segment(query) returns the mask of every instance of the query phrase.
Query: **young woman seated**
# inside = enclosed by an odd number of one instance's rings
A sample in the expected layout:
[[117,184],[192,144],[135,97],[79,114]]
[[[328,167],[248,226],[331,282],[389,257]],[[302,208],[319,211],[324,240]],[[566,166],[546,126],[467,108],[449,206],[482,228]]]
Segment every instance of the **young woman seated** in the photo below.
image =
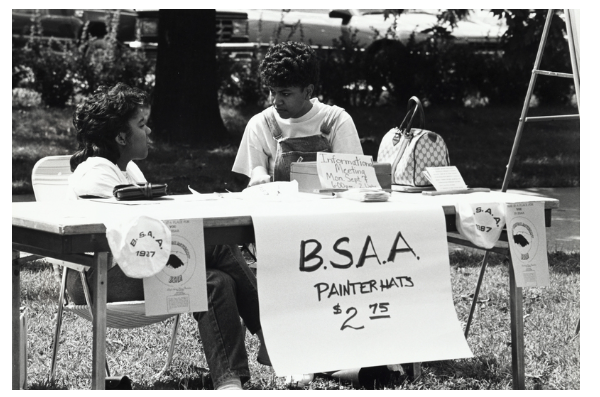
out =
[[[112,87],[101,87],[76,108],[73,119],[80,147],[70,160],[73,173],[69,181],[73,199],[87,196],[112,197],[114,187],[120,184],[145,183],[146,179],[134,161],[145,159],[148,154],[148,135],[152,132],[147,124],[150,116],[150,106],[147,93],[120,83]],[[240,320],[241,316],[249,331],[259,337],[261,344],[258,356],[259,362],[269,365],[260,322],[256,279],[243,257],[238,247],[234,245],[205,246],[208,311],[194,313],[198,326],[210,372],[216,389],[240,389],[250,376],[244,340],[245,332]],[[144,300],[143,279],[128,278],[115,263],[108,271],[107,285],[109,302]],[[74,304],[86,304],[79,276],[74,272],[69,272],[67,278],[67,290]],[[85,275],[91,282],[92,268]]]

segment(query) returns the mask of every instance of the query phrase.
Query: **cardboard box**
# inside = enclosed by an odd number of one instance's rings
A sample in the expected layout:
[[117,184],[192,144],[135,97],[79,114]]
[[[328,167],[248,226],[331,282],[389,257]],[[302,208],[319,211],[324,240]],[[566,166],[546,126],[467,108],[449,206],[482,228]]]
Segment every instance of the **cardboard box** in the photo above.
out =
[[[290,171],[290,180],[297,180],[299,187],[299,191],[304,192],[309,192],[313,193],[321,188],[321,186],[317,172],[316,166],[316,162],[295,162],[291,164]],[[382,189],[391,189],[391,164],[387,163],[374,163],[375,172],[379,183]]]

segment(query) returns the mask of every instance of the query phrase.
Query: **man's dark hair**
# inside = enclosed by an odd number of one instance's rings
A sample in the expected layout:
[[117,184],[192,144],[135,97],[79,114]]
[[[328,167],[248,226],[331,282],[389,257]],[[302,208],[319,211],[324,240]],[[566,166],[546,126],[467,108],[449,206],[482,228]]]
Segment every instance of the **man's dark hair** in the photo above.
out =
[[69,159],[72,171],[81,163],[89,157],[99,156],[116,163],[120,155],[115,139],[118,134],[124,132],[129,136],[130,130],[128,122],[138,109],[150,106],[148,96],[145,92],[122,83],[118,83],[112,87],[101,86],[94,93],[77,106],[73,116],[73,124],[76,131],[80,149]]
[[309,45],[299,42],[284,42],[271,47],[268,51],[260,67],[261,73],[261,77],[263,85],[273,87],[297,87],[304,88],[311,84],[317,85],[319,80],[319,63],[316,53]]

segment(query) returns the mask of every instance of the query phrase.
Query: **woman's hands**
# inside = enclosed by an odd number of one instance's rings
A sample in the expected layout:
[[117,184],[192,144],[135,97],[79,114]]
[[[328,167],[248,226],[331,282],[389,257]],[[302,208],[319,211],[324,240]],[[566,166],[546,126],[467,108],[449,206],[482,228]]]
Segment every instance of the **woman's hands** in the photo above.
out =
[[271,182],[271,178],[264,166],[257,166],[252,170],[251,175],[250,181],[248,187],[252,186]]

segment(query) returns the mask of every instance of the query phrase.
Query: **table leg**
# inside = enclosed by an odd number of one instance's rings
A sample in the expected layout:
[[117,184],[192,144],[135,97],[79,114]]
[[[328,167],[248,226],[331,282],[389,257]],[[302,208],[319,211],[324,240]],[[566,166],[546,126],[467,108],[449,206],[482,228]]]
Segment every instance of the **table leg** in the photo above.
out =
[[21,367],[20,356],[20,346],[21,340],[20,323],[20,268],[19,264],[20,252],[13,249],[12,254],[12,390],[20,390],[20,371]]
[[108,262],[109,256],[107,252],[97,252],[94,256],[94,265],[93,284],[94,288],[93,295],[93,306],[92,310],[93,318],[93,348],[92,352],[93,356],[92,373],[92,389],[97,390],[105,390],[105,384],[106,341],[106,313],[107,291],[107,278]]
[[513,389],[518,390],[525,390],[525,373],[524,350],[524,337],[523,306],[522,288],[516,286],[514,270],[510,258],[506,258],[509,268],[510,290],[510,304],[511,326],[511,341],[512,359],[513,381]]

